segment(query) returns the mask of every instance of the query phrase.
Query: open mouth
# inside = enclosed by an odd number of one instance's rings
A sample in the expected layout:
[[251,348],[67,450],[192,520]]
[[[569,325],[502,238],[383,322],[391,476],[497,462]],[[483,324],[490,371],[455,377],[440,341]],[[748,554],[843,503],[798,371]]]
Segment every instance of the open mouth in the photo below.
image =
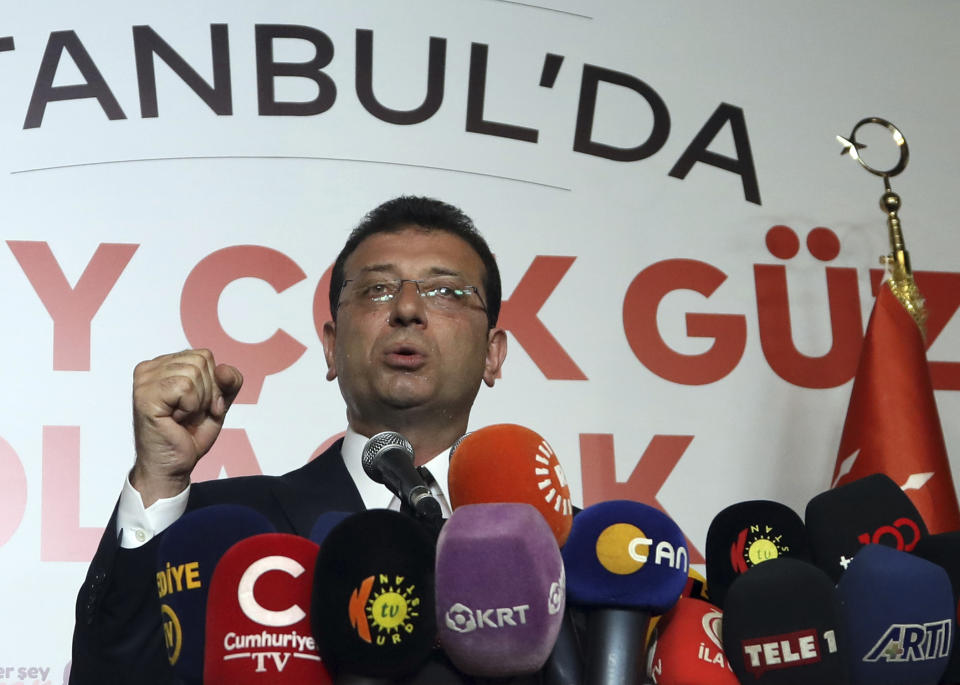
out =
[[416,346],[403,344],[392,346],[386,351],[385,358],[388,365],[395,368],[408,369],[416,369],[422,366],[426,360],[426,356]]

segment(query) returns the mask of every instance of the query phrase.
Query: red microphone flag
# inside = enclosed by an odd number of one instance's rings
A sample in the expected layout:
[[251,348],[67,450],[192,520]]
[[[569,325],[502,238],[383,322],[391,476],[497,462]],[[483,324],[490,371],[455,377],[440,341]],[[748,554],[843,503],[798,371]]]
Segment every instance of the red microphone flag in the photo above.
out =
[[921,328],[894,291],[912,288],[914,293],[900,295],[915,300],[919,298],[909,276],[909,283],[889,281],[882,284],[865,335],[840,444],[832,484],[832,488],[877,472],[886,474],[900,486],[915,504],[932,534],[960,529],[960,512],[929,373]]

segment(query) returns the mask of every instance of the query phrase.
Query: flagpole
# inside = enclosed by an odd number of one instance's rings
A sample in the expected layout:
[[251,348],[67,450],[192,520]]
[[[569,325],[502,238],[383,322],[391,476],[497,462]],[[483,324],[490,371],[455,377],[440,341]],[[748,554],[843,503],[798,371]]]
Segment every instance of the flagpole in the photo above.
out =
[[[848,139],[837,135],[837,139],[844,147],[841,154],[847,154],[873,175],[879,176],[883,179],[884,191],[880,199],[880,208],[886,214],[890,249],[890,253],[880,257],[880,263],[886,267],[890,274],[890,286],[894,293],[919,326],[922,336],[926,337],[925,325],[927,316],[924,300],[914,282],[909,253],[906,249],[901,222],[898,213],[902,204],[900,196],[891,189],[890,178],[899,174],[905,169],[909,161],[909,148],[905,138],[897,127],[887,120],[877,117],[869,117],[858,121]],[[898,147],[900,155],[896,165],[887,170],[879,170],[869,165],[859,152],[868,146],[855,140],[857,132],[862,126],[876,124],[886,127],[890,131],[894,141]]]
[[[869,172],[883,178],[884,190],[879,204],[887,219],[890,253],[879,258],[890,276],[878,292],[864,338],[841,436],[832,482],[835,487],[874,473],[886,474],[908,495],[932,533],[960,530],[960,506],[954,484],[928,366],[924,330],[926,313],[923,300],[915,283],[899,217],[901,199],[891,188],[890,179],[904,170],[910,157],[906,142],[900,131],[888,121],[873,116],[857,123],[850,137],[836,136],[848,154]],[[858,129],[869,124],[885,126],[890,132],[901,153],[898,163],[889,170],[878,170],[866,163],[860,152],[867,146],[856,140]]]

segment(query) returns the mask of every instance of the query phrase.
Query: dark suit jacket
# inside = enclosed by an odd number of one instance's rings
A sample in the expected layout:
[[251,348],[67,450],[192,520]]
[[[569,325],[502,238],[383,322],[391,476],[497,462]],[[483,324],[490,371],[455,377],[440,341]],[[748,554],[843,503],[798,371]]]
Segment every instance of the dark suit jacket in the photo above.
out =
[[[117,512],[115,508],[78,595],[70,683],[75,684],[136,683],[140,685],[174,682],[162,640],[159,601],[155,582],[158,545],[162,534],[137,549],[121,549],[116,531]],[[247,505],[265,515],[279,531],[308,536],[318,516],[327,511],[357,512],[365,509],[362,500],[343,462],[338,442],[305,466],[281,476],[252,476],[196,483],[191,486],[187,511],[208,505],[226,503]]]

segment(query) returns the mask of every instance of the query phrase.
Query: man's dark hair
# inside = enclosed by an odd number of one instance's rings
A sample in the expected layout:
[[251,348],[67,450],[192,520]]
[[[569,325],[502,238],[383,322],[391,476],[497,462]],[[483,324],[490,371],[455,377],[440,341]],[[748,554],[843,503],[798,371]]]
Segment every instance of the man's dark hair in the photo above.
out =
[[477,230],[470,218],[457,207],[432,198],[412,196],[401,196],[385,202],[369,212],[351,233],[335,262],[330,282],[329,301],[331,315],[336,322],[339,295],[344,281],[344,263],[364,239],[376,234],[398,232],[412,225],[427,230],[436,230],[448,232],[462,239],[470,245],[481,259],[485,270],[483,285],[489,328],[496,326],[501,303],[501,284],[498,266],[486,242]]

